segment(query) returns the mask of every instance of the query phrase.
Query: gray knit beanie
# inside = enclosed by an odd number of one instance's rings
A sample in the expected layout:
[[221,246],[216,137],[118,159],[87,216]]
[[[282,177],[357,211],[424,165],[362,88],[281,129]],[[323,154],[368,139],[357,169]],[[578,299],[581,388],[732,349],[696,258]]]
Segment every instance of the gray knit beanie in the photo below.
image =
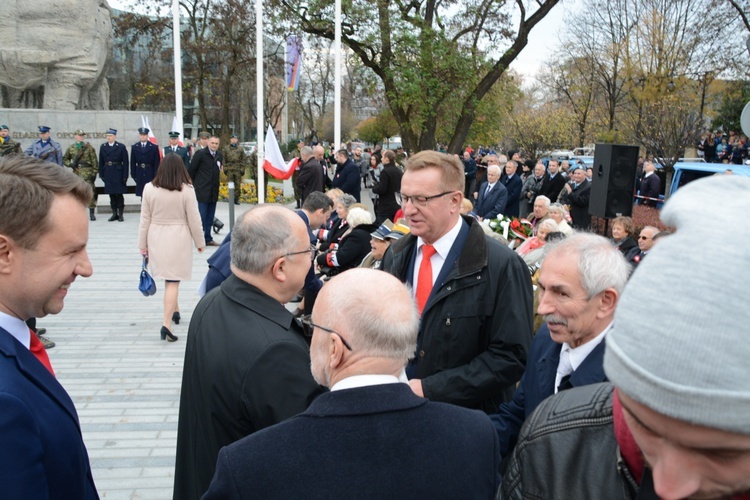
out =
[[661,239],[641,262],[624,291],[615,313],[614,328],[607,336],[604,366],[607,377],[623,392],[656,412],[689,423],[750,435],[750,255],[750,178],[735,176],[714,176],[693,182],[680,189],[667,203],[661,214],[663,222],[678,229],[676,233]]

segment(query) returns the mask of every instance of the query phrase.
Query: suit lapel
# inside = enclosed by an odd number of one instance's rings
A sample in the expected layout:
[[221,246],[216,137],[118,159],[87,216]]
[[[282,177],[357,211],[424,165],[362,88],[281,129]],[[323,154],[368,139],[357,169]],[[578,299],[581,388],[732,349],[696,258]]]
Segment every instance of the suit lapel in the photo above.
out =
[[553,394],[559,358],[562,346],[553,341],[550,337],[549,331],[546,324],[539,330],[536,335],[545,335],[546,340],[544,348],[539,361],[536,365],[537,373],[537,378],[539,385],[537,389],[540,394]]
[[5,330],[0,327],[0,352],[10,357],[15,358],[20,374],[21,373],[42,391],[46,393],[62,407],[71,416],[80,432],[80,428],[75,408],[71,399],[57,380],[36,358],[31,352],[22,345]]

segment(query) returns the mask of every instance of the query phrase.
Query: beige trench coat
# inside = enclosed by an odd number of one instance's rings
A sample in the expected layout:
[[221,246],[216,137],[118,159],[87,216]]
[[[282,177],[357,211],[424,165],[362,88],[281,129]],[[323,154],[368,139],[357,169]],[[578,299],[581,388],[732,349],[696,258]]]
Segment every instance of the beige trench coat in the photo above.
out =
[[170,191],[166,189],[154,187],[152,183],[148,183],[144,188],[142,199],[140,225],[138,243],[139,249],[147,248],[149,256],[149,270],[155,278],[180,281],[191,279],[193,266],[192,245],[198,248],[204,248],[205,244],[199,211],[194,189],[192,185],[184,184],[181,191]]

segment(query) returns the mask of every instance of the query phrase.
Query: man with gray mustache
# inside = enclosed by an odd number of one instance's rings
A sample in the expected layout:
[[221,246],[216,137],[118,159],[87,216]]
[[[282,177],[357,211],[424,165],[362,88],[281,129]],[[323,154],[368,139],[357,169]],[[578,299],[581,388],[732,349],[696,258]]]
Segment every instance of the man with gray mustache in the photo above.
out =
[[497,415],[490,415],[500,438],[500,452],[505,466],[517,441],[521,427],[525,420],[543,400],[561,390],[607,381],[603,370],[604,337],[611,328],[616,304],[628,278],[629,267],[622,255],[606,238],[589,233],[577,233],[548,248],[542,265],[538,281],[541,292],[538,313],[544,316],[545,323],[537,332],[531,346],[525,372],[512,401],[500,405]]

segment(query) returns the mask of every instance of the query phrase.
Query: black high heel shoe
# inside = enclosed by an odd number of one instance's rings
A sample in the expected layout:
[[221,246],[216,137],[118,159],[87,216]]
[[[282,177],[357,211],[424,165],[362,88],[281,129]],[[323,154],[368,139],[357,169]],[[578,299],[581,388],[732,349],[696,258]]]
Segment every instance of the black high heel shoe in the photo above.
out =
[[173,313],[172,320],[175,324],[179,324],[181,319],[181,316],[179,311],[176,311]]
[[162,341],[163,340],[167,340],[170,342],[174,342],[178,340],[178,337],[172,334],[172,333],[167,327],[163,326],[162,327],[160,331]]

